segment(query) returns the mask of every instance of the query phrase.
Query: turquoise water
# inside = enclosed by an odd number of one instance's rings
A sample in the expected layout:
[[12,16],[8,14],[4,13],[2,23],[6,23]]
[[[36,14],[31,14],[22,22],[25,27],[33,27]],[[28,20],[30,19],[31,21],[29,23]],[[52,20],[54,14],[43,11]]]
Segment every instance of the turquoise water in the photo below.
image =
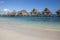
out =
[[31,25],[36,25],[38,27],[52,27],[59,28],[60,30],[60,17],[41,17],[33,16],[35,17],[31,16],[22,16],[24,17],[20,16],[15,16],[17,17],[0,17],[0,20],[5,20],[11,22],[22,24]]

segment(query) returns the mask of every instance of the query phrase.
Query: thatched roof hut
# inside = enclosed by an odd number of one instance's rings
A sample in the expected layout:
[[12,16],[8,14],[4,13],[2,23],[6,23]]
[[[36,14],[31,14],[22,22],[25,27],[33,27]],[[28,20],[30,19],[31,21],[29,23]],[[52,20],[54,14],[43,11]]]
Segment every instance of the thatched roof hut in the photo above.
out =
[[18,11],[18,15],[20,15],[27,16],[28,14],[29,13],[25,10],[20,10],[22,11]]
[[13,10],[12,12],[7,15],[11,16],[16,16],[17,13],[16,10]]
[[57,15],[60,15],[60,9],[56,11]]
[[31,12],[31,15],[39,15],[39,11],[34,8]]
[[42,14],[46,15],[50,15],[51,13],[51,11],[47,8],[45,8],[42,12]]

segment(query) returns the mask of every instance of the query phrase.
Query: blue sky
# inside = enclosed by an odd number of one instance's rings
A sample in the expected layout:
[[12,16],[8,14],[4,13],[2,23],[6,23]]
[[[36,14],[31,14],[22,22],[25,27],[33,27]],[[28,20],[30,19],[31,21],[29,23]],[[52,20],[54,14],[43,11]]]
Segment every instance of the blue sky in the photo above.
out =
[[40,11],[41,11],[45,8],[47,8],[54,12],[58,9],[60,9],[60,0],[0,0],[0,9],[9,9],[10,11],[14,10],[14,9],[18,11],[21,10],[25,10],[30,11],[34,8]]

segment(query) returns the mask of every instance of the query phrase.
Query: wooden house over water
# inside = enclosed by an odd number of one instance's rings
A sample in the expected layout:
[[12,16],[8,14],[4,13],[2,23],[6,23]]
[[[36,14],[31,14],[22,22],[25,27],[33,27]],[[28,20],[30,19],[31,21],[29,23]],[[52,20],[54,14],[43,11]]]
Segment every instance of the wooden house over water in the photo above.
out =
[[28,14],[29,13],[25,10],[20,10],[22,11],[18,11],[18,15],[21,16],[27,16]]
[[57,15],[60,15],[60,9],[56,11]]
[[36,16],[40,15],[39,11],[35,9],[34,8],[31,12],[31,15],[35,15]]
[[45,8],[42,12],[43,15],[51,15],[51,11],[47,8]]
[[16,16],[17,14],[16,10],[14,10],[7,15],[9,16]]

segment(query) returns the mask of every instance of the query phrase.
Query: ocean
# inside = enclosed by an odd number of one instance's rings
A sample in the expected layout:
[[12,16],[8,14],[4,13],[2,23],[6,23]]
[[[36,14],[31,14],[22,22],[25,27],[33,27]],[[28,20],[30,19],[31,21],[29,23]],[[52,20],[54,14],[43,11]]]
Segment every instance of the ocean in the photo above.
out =
[[12,22],[18,24],[31,25],[38,27],[49,28],[51,28],[60,29],[60,17],[46,17],[34,16],[16,16],[14,17],[0,17],[0,20],[6,20],[4,21]]

